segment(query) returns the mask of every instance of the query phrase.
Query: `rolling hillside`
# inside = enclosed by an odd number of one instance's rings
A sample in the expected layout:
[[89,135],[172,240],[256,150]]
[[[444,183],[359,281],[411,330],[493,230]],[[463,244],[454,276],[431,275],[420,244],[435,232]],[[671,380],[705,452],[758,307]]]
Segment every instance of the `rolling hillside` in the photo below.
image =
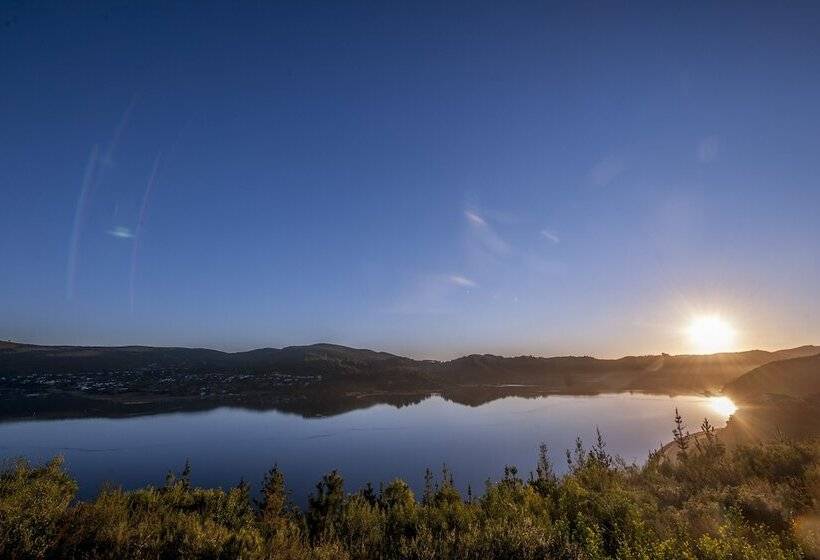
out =
[[[275,408],[310,416],[332,414],[378,403],[404,404],[437,392],[457,402],[474,405],[505,396],[532,396],[550,394],[590,394],[632,391],[666,394],[718,393],[725,385],[742,394],[744,385],[731,385],[737,378],[763,365],[820,353],[820,348],[811,346],[773,352],[754,351],[703,356],[679,355],[631,356],[618,359],[567,356],[555,357],[472,355],[444,362],[412,359],[383,352],[326,344],[261,349],[231,353],[199,348],[37,346],[7,342],[0,344],[0,418],[41,416],[62,417],[98,415],[126,415],[227,406]],[[795,391],[806,389],[795,380]]]
[[812,356],[802,357],[772,362],[757,368],[747,373],[725,386],[725,393],[739,402],[754,402],[767,397],[782,396],[801,399],[812,399],[820,396],[820,353]]

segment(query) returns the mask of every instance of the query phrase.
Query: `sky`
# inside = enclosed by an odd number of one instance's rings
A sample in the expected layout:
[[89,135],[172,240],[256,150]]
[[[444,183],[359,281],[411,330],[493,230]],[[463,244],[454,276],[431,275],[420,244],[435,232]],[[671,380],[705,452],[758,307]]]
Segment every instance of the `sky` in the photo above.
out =
[[820,342],[820,3],[355,2],[153,2],[71,3],[17,1],[0,4],[0,339],[46,344],[199,346],[230,350],[329,342],[439,359],[471,353],[616,356],[692,350],[685,328],[694,318],[718,314],[734,327],[736,347],[773,349]]

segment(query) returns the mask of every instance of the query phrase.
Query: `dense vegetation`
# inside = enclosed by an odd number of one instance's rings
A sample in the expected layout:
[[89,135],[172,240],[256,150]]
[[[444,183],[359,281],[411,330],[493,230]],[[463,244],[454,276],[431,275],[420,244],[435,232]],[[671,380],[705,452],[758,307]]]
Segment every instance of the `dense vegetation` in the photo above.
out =
[[266,476],[260,498],[252,500],[247,483],[228,490],[193,487],[189,468],[168,476],[164,487],[129,491],[107,487],[91,502],[75,500],[76,484],[64,470],[59,457],[40,467],[18,460],[0,473],[0,558],[113,558],[424,559],[541,559],[654,558],[757,559],[817,558],[818,504],[820,497],[820,444],[782,440],[727,450],[707,424],[705,433],[695,440],[676,430],[676,450],[652,453],[644,466],[629,465],[607,453],[602,437],[588,450],[579,441],[575,449],[567,452],[567,473],[557,477],[542,445],[536,471],[523,478],[514,467],[506,467],[503,479],[488,484],[481,495],[460,495],[447,469],[437,478],[429,473],[423,494],[417,497],[403,480],[396,480],[376,490],[370,486],[351,494],[345,492],[342,475],[334,471],[321,478],[303,513],[290,500],[282,472],[275,467]]

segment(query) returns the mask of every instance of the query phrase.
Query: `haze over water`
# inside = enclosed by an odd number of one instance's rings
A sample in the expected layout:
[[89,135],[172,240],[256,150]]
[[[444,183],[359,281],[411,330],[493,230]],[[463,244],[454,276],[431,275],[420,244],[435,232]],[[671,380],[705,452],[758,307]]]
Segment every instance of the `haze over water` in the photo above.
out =
[[594,441],[596,424],[606,438],[607,449],[629,461],[643,462],[649,452],[670,440],[676,406],[694,431],[705,416],[717,427],[724,426],[729,414],[708,397],[621,394],[592,396],[553,396],[530,399],[510,396],[472,408],[434,396],[418,404],[399,408],[383,404],[330,417],[307,418],[275,411],[263,412],[225,408],[199,413],[179,413],[121,419],[90,419],[16,422],[0,424],[0,459],[23,455],[37,462],[62,453],[71,473],[79,479],[81,497],[92,497],[106,480],[131,488],[147,484],[162,484],[167,470],[181,470],[187,458],[192,462],[194,484],[232,487],[242,478],[257,488],[265,472],[276,462],[284,471],[295,501],[301,504],[322,475],[337,467],[343,474],[350,492],[370,481],[375,485],[399,477],[409,481],[418,494],[422,491],[425,468],[429,467],[438,474],[445,462],[463,492],[469,483],[474,492],[481,492],[487,478],[499,479],[505,465],[516,465],[524,477],[534,469],[540,442],[548,444],[557,471],[565,470],[565,449],[573,447],[577,435],[590,445]]

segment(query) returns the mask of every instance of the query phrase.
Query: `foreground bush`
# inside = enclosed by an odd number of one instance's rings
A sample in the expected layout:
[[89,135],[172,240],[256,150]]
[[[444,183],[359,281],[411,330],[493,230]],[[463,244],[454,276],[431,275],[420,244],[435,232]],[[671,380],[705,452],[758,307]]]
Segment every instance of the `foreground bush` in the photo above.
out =
[[335,471],[322,478],[303,513],[290,502],[282,473],[275,466],[266,476],[260,497],[252,501],[246,484],[229,490],[192,487],[188,467],[179,475],[169,475],[165,485],[129,491],[107,487],[92,502],[75,501],[77,486],[66,474],[59,458],[37,468],[22,460],[12,464],[0,474],[0,558],[32,558],[139,559],[186,558],[305,559],[621,559],[783,559],[816,558],[820,447],[812,442],[779,441],[727,451],[707,424],[704,436],[690,445],[682,433],[676,439],[678,450],[654,453],[643,467],[628,465],[607,453],[602,437],[587,451],[580,442],[567,456],[567,474],[557,477],[542,445],[536,472],[522,478],[514,467],[506,467],[503,479],[487,485],[480,497],[462,496],[446,470],[436,480],[429,472],[423,494],[417,497],[405,482],[396,479],[377,492],[370,486],[352,494],[345,493],[343,477]]

